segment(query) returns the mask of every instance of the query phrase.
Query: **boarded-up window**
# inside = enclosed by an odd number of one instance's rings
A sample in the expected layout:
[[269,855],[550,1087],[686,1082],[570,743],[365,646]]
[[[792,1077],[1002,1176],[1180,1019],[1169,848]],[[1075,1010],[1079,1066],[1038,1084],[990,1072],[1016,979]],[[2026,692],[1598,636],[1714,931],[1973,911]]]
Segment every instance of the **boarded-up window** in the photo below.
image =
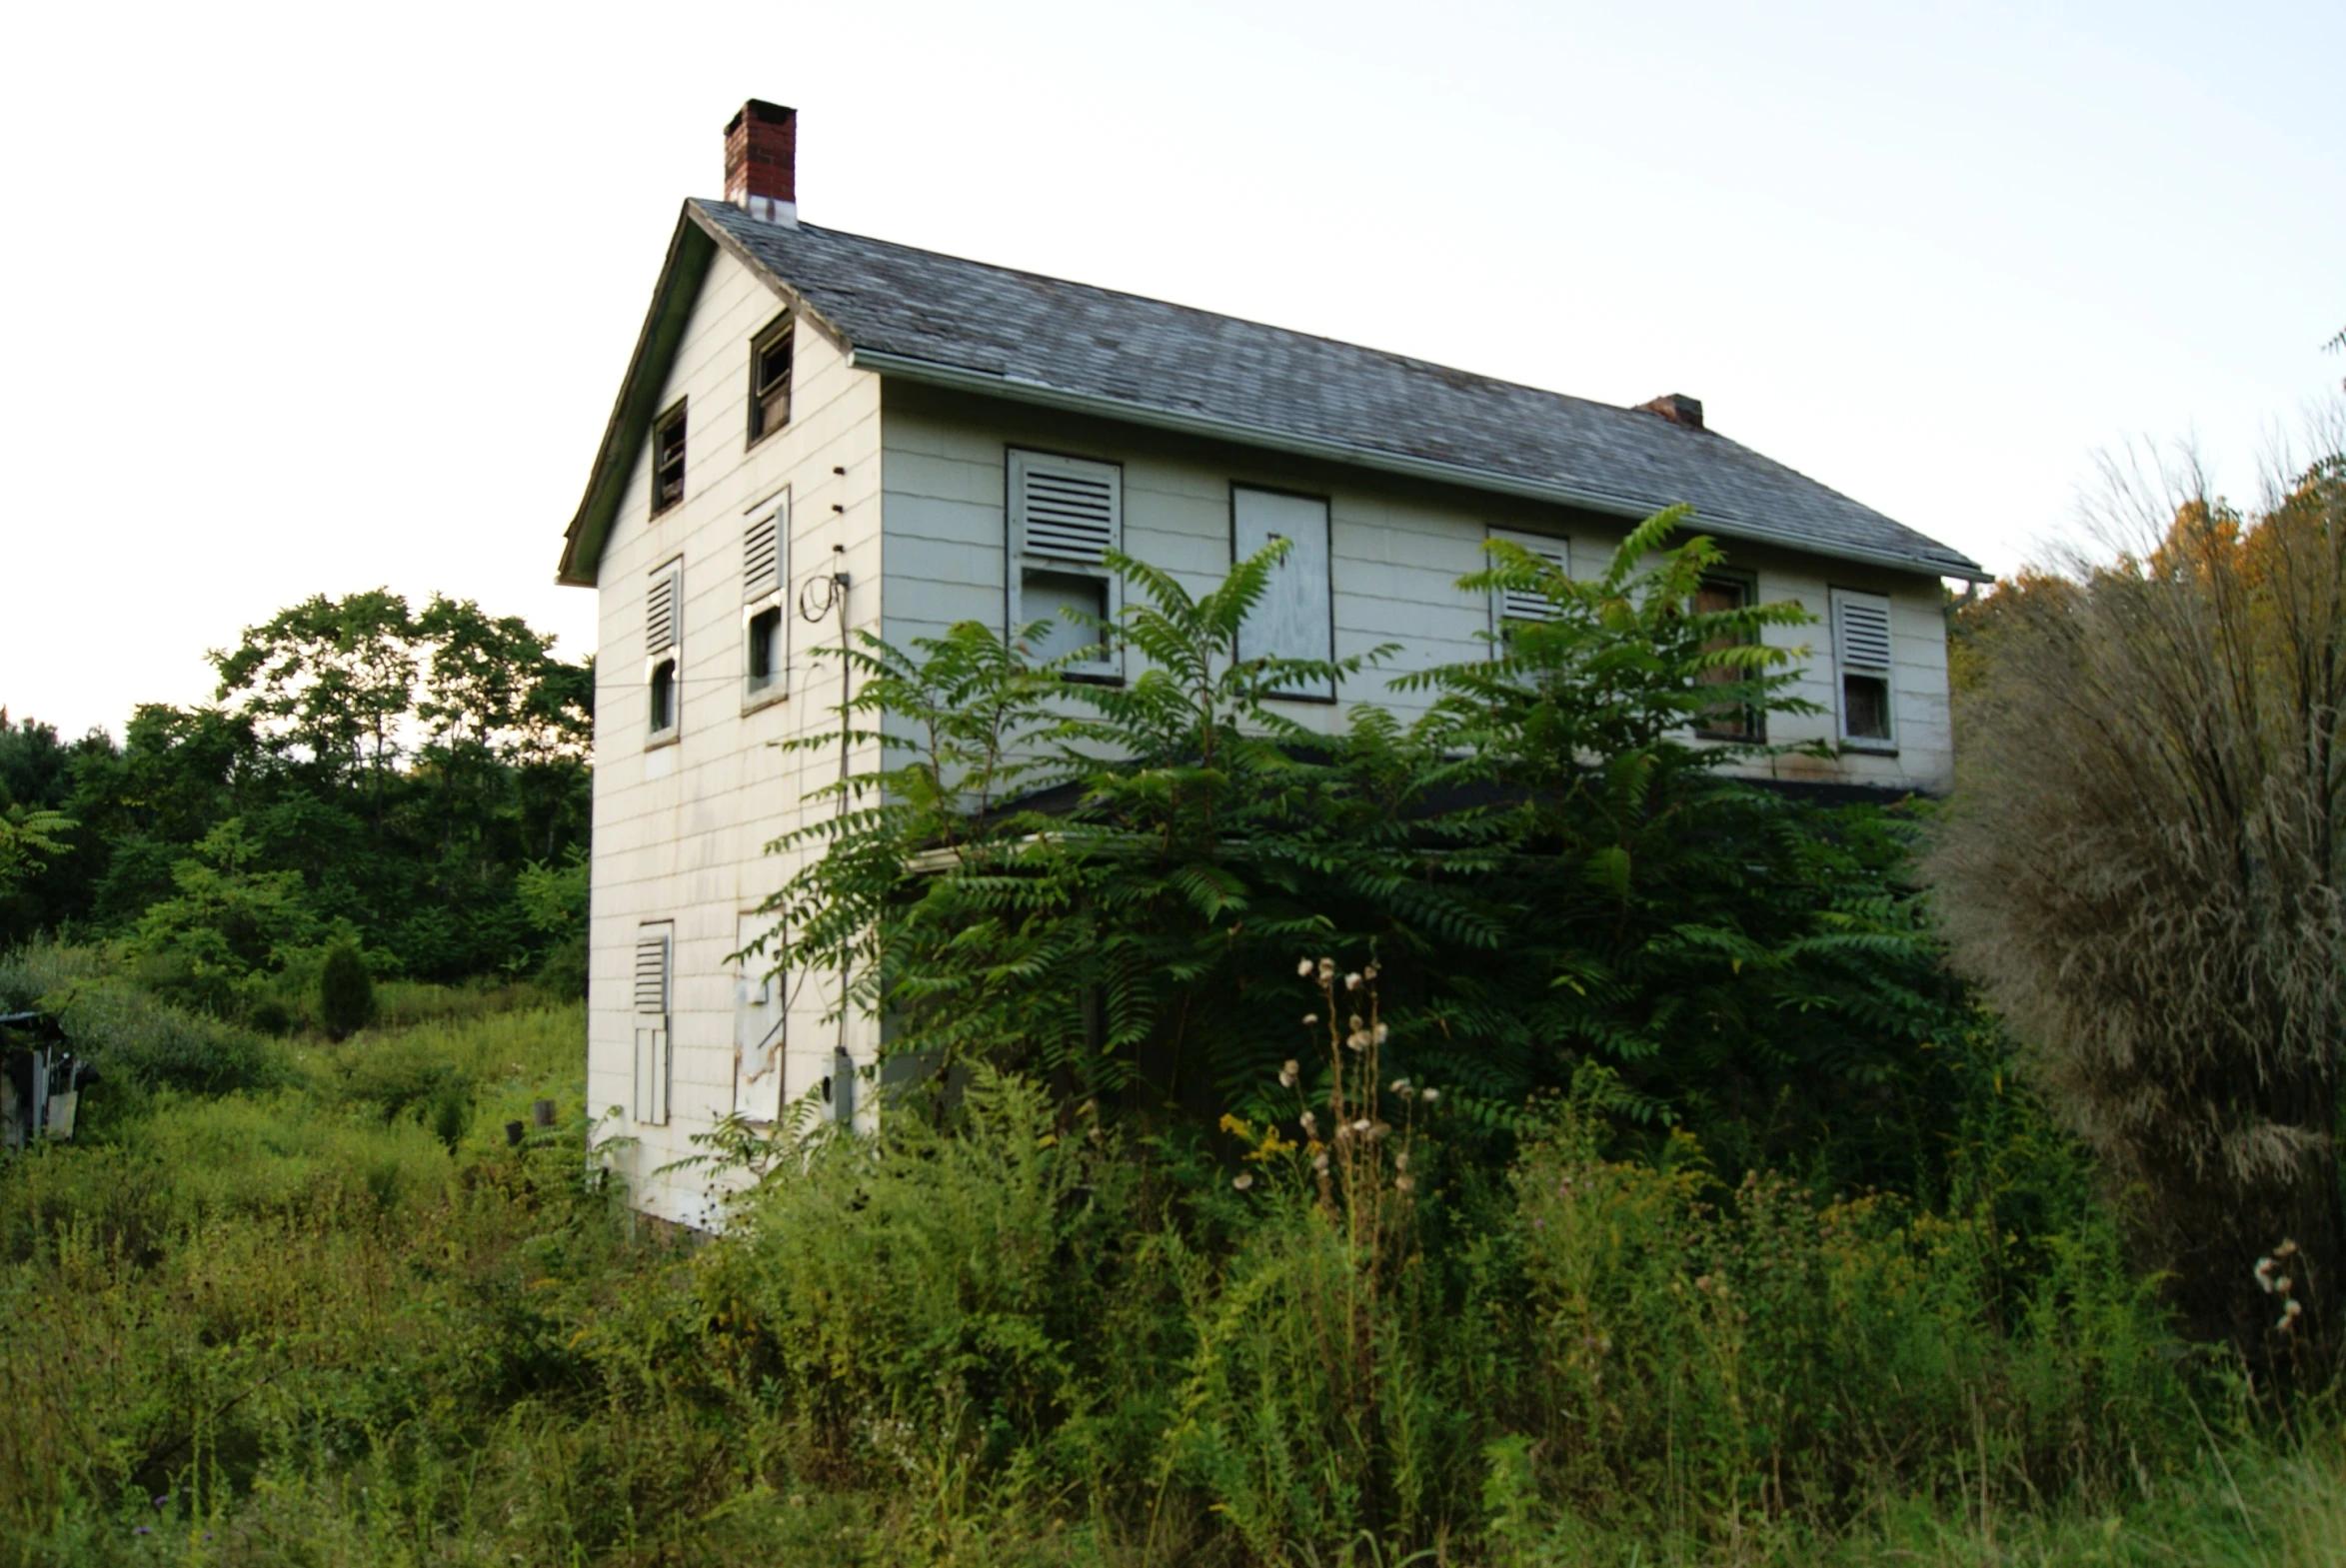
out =
[[[1275,540],[1288,540],[1288,550],[1272,571],[1265,592],[1239,628],[1237,653],[1240,660],[1287,659],[1326,662],[1333,658],[1332,599],[1329,508],[1326,500],[1236,486],[1232,490],[1232,560],[1245,561]],[[1332,679],[1286,684],[1276,695],[1322,701],[1335,700]]]
[[[1544,621],[1553,619],[1557,608],[1548,597],[1534,589],[1497,589],[1492,591],[1490,608],[1493,632],[1502,636],[1510,622]],[[1491,539],[1502,540],[1526,550],[1568,576],[1571,569],[1569,541],[1559,538],[1494,530],[1488,535]]]
[[1835,656],[1838,669],[1839,725],[1842,740],[1860,746],[1884,748],[1895,743],[1893,664],[1890,603],[1886,596],[1836,589],[1831,591]]
[[1037,664],[1065,661],[1062,668],[1074,676],[1113,679],[1121,674],[1108,628],[1121,610],[1121,584],[1106,562],[1110,552],[1123,550],[1122,470],[1114,464],[1015,450],[1008,453],[1010,618],[1014,635],[1024,635],[1028,657]]
[[664,1125],[668,1120],[671,1077],[670,1023],[673,926],[664,924],[640,926],[635,950],[633,984],[635,1036],[633,1102],[634,1120],[647,1125]]

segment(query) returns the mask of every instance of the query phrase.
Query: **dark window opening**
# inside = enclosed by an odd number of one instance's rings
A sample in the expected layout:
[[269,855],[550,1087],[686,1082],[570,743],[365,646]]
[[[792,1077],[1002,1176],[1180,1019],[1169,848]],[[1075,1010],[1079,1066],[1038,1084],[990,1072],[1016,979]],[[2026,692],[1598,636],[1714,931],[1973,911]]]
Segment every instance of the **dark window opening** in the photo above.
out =
[[793,322],[786,318],[763,333],[753,344],[749,440],[754,442],[789,422],[793,357]]
[[1889,682],[1885,677],[1844,672],[1842,679],[1842,714],[1845,737],[1852,740],[1887,742],[1892,739]]
[[[1762,738],[1762,713],[1755,707],[1742,703],[1723,703],[1703,710],[1697,717],[1696,730],[1700,735],[1731,740],[1758,740]],[[1695,593],[1693,608],[1697,615],[1729,613],[1749,607],[1755,600],[1754,586],[1746,581],[1728,578],[1703,580]],[[1731,686],[1748,679],[1749,672],[1735,667],[1708,667],[1697,678],[1705,686]],[[1719,638],[1704,643],[1704,652],[1749,645],[1749,638]]]
[[686,407],[681,403],[656,424],[654,438],[655,467],[652,512],[658,514],[678,504],[684,497],[686,460]]
[[758,613],[750,620],[748,630],[748,688],[753,693],[763,693],[773,688],[782,676],[783,620],[781,608],[773,607]]
[[1096,675],[1110,668],[1111,654],[1106,623],[1109,611],[1108,580],[1088,575],[1026,569],[1021,576],[1021,615],[1027,623],[1044,623],[1026,642],[1029,659],[1040,666],[1068,656],[1070,673]]
[[678,723],[676,665],[672,659],[654,667],[649,686],[649,722],[652,733],[659,734],[674,730]]

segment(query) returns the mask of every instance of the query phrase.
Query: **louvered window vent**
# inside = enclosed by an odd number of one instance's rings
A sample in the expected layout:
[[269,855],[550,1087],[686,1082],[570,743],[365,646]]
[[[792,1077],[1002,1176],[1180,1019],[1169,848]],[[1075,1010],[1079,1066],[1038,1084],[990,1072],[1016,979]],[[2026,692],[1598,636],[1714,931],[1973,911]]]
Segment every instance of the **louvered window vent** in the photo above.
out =
[[1887,603],[1848,595],[1839,602],[1840,658],[1847,666],[1885,672],[1891,665],[1890,622]]
[[1102,565],[1109,551],[1121,548],[1121,473],[1112,465],[1015,452],[1012,456],[1012,502],[1020,551],[1030,556],[1089,565]]
[[[1544,595],[1533,589],[1501,589],[1495,595],[1495,610],[1500,623],[1552,620],[1557,612],[1556,606]],[[1569,542],[1541,536],[1495,533],[1491,537],[1517,545],[1568,575],[1570,570]]]
[[646,1014],[665,1014],[669,1009],[669,935],[663,932],[655,935],[640,935],[636,945],[633,988],[635,1011]]
[[681,568],[671,566],[655,576],[649,587],[647,603],[647,653],[656,658],[673,650],[681,640]]
[[754,601],[780,591],[780,514],[776,513],[754,524],[746,531],[744,542],[744,569],[745,599]]

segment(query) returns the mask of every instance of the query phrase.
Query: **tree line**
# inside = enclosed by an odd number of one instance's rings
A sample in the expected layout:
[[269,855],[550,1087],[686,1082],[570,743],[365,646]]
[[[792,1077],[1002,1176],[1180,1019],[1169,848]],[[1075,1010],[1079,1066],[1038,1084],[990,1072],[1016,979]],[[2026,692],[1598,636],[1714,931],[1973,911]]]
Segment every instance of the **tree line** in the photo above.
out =
[[583,985],[593,665],[560,659],[549,634],[439,595],[420,608],[383,589],[297,603],[208,657],[218,680],[211,704],[139,704],[118,739],[100,729],[70,742],[36,718],[0,719],[0,948],[42,931],[122,941],[149,983],[224,1015],[248,1014],[288,982],[311,980],[337,946],[358,949],[373,974],[443,981],[478,975],[535,975],[573,992]]

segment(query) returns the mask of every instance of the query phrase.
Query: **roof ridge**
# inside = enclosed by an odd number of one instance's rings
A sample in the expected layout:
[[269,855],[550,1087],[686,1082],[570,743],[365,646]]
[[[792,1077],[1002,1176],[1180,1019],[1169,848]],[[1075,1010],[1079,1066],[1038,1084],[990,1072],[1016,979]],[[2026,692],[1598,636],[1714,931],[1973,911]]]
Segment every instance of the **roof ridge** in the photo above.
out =
[[[1214,321],[1231,322],[1347,350],[1374,354],[1410,368],[1443,376],[1464,376],[1490,387],[1561,399],[1595,409],[1628,415],[1640,413],[1634,406],[1609,404],[1597,399],[1472,370],[1321,333],[1109,286],[1086,282],[867,234],[805,222],[790,226],[762,220],[731,204],[692,197],[694,204],[723,210],[729,222],[788,234],[809,231],[919,256],[981,268],[1047,285],[1082,289],[1103,297],[1164,307]],[[1733,439],[1707,429],[1702,432],[1741,447]],[[1646,416],[1671,429],[1683,429],[1658,416]]]

